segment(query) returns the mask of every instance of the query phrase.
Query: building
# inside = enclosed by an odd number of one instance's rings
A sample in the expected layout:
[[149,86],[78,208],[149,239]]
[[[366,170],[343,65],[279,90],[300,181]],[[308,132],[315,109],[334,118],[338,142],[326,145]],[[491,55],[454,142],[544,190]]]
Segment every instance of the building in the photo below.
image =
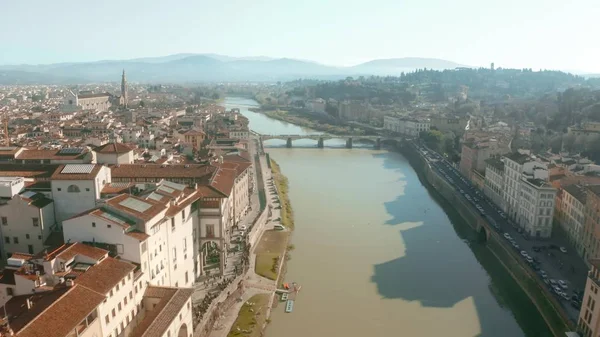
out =
[[42,251],[45,247],[44,243],[54,229],[56,230],[55,211],[53,200],[40,193],[29,191],[25,191],[10,198],[0,200],[0,237],[2,244],[0,247],[0,256],[4,259],[8,258],[8,255],[18,252],[25,252],[32,254]]
[[490,139],[480,140],[471,139],[462,145],[461,156],[459,167],[460,172],[472,181],[473,171],[479,171],[483,176],[486,168],[486,160],[490,158],[490,157],[502,155],[509,152],[510,150],[507,144],[502,143],[491,137]]
[[133,164],[134,160],[134,156],[133,149],[126,145],[122,143],[112,142],[96,147],[93,151],[97,164],[107,164],[111,165],[124,164]]
[[600,260],[596,259],[592,259],[589,261],[590,267],[582,300],[582,304],[577,325],[578,330],[581,332],[583,337],[599,336],[600,331],[600,303],[597,308],[594,304],[600,302],[599,287],[600,289]]
[[569,240],[576,249],[579,255],[583,257],[584,255],[584,249],[583,238],[585,223],[585,209],[587,189],[583,186],[575,184],[564,187],[559,193],[562,193],[561,199],[562,203],[558,217],[559,222],[567,234]]
[[339,102],[338,107],[338,115],[340,119],[348,121],[366,121],[370,118],[367,113],[367,106],[365,103],[358,101],[342,101],[344,102]]
[[600,214],[600,185],[586,186],[585,213],[584,212],[585,223],[583,230],[583,253],[584,261],[586,261],[600,257],[600,218],[598,214]]
[[384,116],[384,130],[386,130],[395,133],[412,137],[417,137],[422,132],[430,130],[430,120],[425,118],[421,119],[409,118],[404,118],[389,116]]
[[66,95],[62,103],[69,108],[78,107],[84,110],[88,110],[107,111],[111,106],[112,95],[108,93],[99,93],[83,92],[76,94],[69,90],[68,90]]
[[311,112],[321,113],[325,113],[326,103],[322,98],[315,98],[317,99],[308,100],[306,103],[306,109]]
[[501,209],[505,209],[504,204],[503,194],[504,184],[504,163],[501,159],[496,157],[492,157],[485,160],[486,166],[485,170],[484,193],[494,204],[498,205]]
[[458,136],[462,135],[464,133],[469,121],[469,117],[461,116],[448,116],[439,115],[431,117],[431,126],[436,128],[443,133],[451,131]]
[[182,130],[174,132],[174,136],[178,139],[183,142],[192,144],[195,151],[197,151],[203,148],[203,144],[206,138],[206,134],[203,131],[194,129],[190,129],[188,130]]
[[134,264],[108,256],[108,251],[79,243],[64,245],[53,251],[39,256],[19,255],[9,260],[9,267],[3,271],[3,276],[12,275],[13,281],[9,296],[1,309],[10,320],[0,322],[0,335],[13,335],[17,337],[35,337],[39,336],[52,337],[79,336],[83,337],[160,336],[186,337],[191,336],[192,328],[191,297],[193,290],[188,288],[161,287],[147,284],[144,273]]
[[554,212],[556,190],[548,181],[548,174],[547,165],[538,161],[531,157],[517,153],[512,153],[503,157],[504,165],[504,180],[503,197],[504,201],[503,205],[508,217],[514,221],[529,235],[533,237],[546,238],[550,237],[552,229],[552,223]]
[[127,109],[128,105],[128,89],[126,77],[124,68],[122,73],[121,88],[121,93],[120,102],[123,107]]
[[572,135],[579,136],[591,135],[600,134],[600,122],[585,122],[578,125],[572,126],[567,129],[568,134]]
[[68,164],[66,165],[60,165],[51,176],[51,186],[52,194],[55,204],[56,221],[60,224],[62,221],[80,213],[96,207],[97,203],[101,198],[101,192],[105,185],[111,182],[111,171],[107,166],[92,164]]

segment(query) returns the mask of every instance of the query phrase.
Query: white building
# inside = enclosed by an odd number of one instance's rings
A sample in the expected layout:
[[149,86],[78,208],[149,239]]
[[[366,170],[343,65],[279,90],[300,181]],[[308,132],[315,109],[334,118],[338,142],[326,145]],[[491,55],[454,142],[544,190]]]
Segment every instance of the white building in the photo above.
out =
[[[192,328],[191,301],[192,289],[172,288],[149,286],[145,279],[146,275],[134,264],[108,256],[108,251],[79,243],[65,245],[41,257],[21,255],[9,263],[9,267],[3,271],[2,276],[11,275],[14,280],[10,296],[2,309],[10,318],[9,324],[1,323],[0,333],[12,333],[18,337],[62,337],[66,336],[99,337],[114,337],[169,336],[186,337],[191,336]],[[4,294],[8,289],[5,284],[0,284],[4,289]]]
[[9,199],[0,201],[0,234],[2,242],[0,246],[0,256],[5,260],[9,254],[17,252],[25,252],[32,254],[42,251],[45,247],[44,243],[55,227],[55,212],[53,200],[46,197],[40,193],[26,191]]
[[133,149],[122,143],[107,143],[101,146],[97,147],[93,150],[97,164],[107,164],[111,165],[122,164],[133,164],[134,160],[134,154]]
[[114,245],[116,254],[123,259],[140,265],[141,271],[149,275],[148,281],[153,285],[163,286],[188,287],[192,285],[199,272],[199,252],[193,250],[193,232],[198,223],[197,202],[200,196],[195,190],[170,182],[163,182],[144,198],[123,194],[110,199],[102,206],[71,218],[63,222],[64,241],[100,242]]
[[505,211],[509,217],[519,225],[530,236],[535,237],[548,238],[551,234],[556,191],[548,182],[548,172],[546,164],[540,162],[529,156],[517,153],[512,153],[504,157],[504,203]]
[[430,130],[431,123],[429,119],[424,119],[404,118],[389,116],[384,116],[384,129],[389,131],[403,135],[414,137],[418,136],[421,132]]
[[55,200],[56,220],[59,224],[64,220],[74,215],[96,207],[98,199],[100,201],[100,194],[104,186],[111,182],[111,171],[107,166],[92,164],[68,164],[59,166],[51,178],[51,185],[53,200]]
[[485,172],[484,190],[484,194],[497,205],[502,209],[505,209],[504,204],[503,194],[504,186],[504,163],[501,159],[497,158],[490,158],[485,161],[486,165]]

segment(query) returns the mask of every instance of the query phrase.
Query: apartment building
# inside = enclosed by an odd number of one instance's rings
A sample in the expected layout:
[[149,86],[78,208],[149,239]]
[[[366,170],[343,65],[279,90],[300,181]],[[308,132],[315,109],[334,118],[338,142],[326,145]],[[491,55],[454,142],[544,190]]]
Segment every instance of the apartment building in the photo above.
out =
[[499,158],[494,157],[485,160],[486,165],[485,172],[484,188],[483,189],[485,195],[497,205],[502,209],[505,209],[504,204],[503,194],[504,184],[504,162]]
[[552,185],[548,183],[548,172],[546,164],[542,163],[527,155],[516,153],[512,153],[503,157],[504,165],[504,189],[503,197],[504,201],[503,205],[508,217],[514,221],[529,235],[533,237],[545,238],[550,237],[552,228],[552,221],[554,213],[556,190]]
[[499,141],[494,138],[490,138],[481,140],[471,139],[463,143],[461,153],[461,160],[459,165],[459,169],[462,174],[472,180],[473,171],[479,171],[480,173],[484,173],[486,168],[486,160],[492,157],[499,156],[511,152],[507,144]]
[[582,306],[577,324],[578,330],[582,333],[582,337],[589,337],[598,336],[600,333],[600,303],[598,308],[594,305],[600,301],[599,289],[600,287],[600,259],[592,259],[589,261],[590,265],[590,271],[589,271],[582,301]]
[[429,131],[431,124],[429,119],[425,118],[421,119],[411,118],[405,118],[389,116],[384,116],[384,129],[395,133],[408,136],[415,137],[419,136],[420,133],[424,131]]
[[584,261],[587,261],[591,259],[596,259],[600,257],[600,185],[586,186],[584,221],[586,222],[583,228],[583,253]]
[[2,273],[3,278],[10,275],[13,280],[9,287],[6,283],[0,283],[3,294],[10,292],[1,309],[9,319],[0,323],[0,334],[13,335],[19,337],[62,337],[66,336],[101,337],[146,336],[149,331],[158,336],[191,336],[192,327],[191,300],[192,289],[150,286],[144,279],[144,273],[134,264],[110,257],[108,251],[79,243],[65,244],[52,252],[34,256],[21,254],[9,259],[8,266]]
[[566,187],[560,191],[562,195],[560,199],[562,203],[561,207],[556,208],[561,210],[558,219],[561,225],[567,234],[569,240],[576,249],[580,256],[584,256],[584,248],[583,239],[585,223],[585,210],[587,189],[583,186],[574,184]]

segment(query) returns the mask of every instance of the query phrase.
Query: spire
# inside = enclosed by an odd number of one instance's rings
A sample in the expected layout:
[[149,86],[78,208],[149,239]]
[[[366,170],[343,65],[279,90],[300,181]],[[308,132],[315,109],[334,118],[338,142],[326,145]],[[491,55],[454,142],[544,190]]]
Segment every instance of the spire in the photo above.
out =
[[125,72],[125,71],[123,68],[121,87],[121,96],[123,100],[123,105],[126,109],[127,107],[128,102],[127,87],[127,82]]

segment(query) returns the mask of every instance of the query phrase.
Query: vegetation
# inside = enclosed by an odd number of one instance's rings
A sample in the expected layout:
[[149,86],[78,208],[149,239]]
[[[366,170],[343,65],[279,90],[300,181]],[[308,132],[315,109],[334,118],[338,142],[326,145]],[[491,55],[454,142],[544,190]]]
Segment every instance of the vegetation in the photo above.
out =
[[267,319],[267,313],[269,301],[269,294],[258,294],[250,298],[241,308],[238,314],[238,316],[231,329],[227,337],[241,336],[250,337],[258,337],[262,336],[263,327]]
[[262,112],[266,115],[272,118],[284,121],[293,124],[330,134],[345,135],[364,135],[365,133],[363,130],[346,126],[335,125],[317,121],[316,122],[314,117],[302,116],[298,114],[294,114],[288,111],[280,110],[269,110]]
[[284,176],[281,172],[280,166],[272,159],[270,159],[271,163],[271,167],[274,179],[275,184],[278,192],[281,204],[281,221],[282,225],[291,230],[295,229],[294,228],[293,212],[288,193],[289,190],[287,177]]
[[269,231],[265,231],[256,249],[256,256],[255,271],[257,274],[272,280],[276,280],[278,276],[280,260],[285,252],[289,234],[288,232],[271,230]]

